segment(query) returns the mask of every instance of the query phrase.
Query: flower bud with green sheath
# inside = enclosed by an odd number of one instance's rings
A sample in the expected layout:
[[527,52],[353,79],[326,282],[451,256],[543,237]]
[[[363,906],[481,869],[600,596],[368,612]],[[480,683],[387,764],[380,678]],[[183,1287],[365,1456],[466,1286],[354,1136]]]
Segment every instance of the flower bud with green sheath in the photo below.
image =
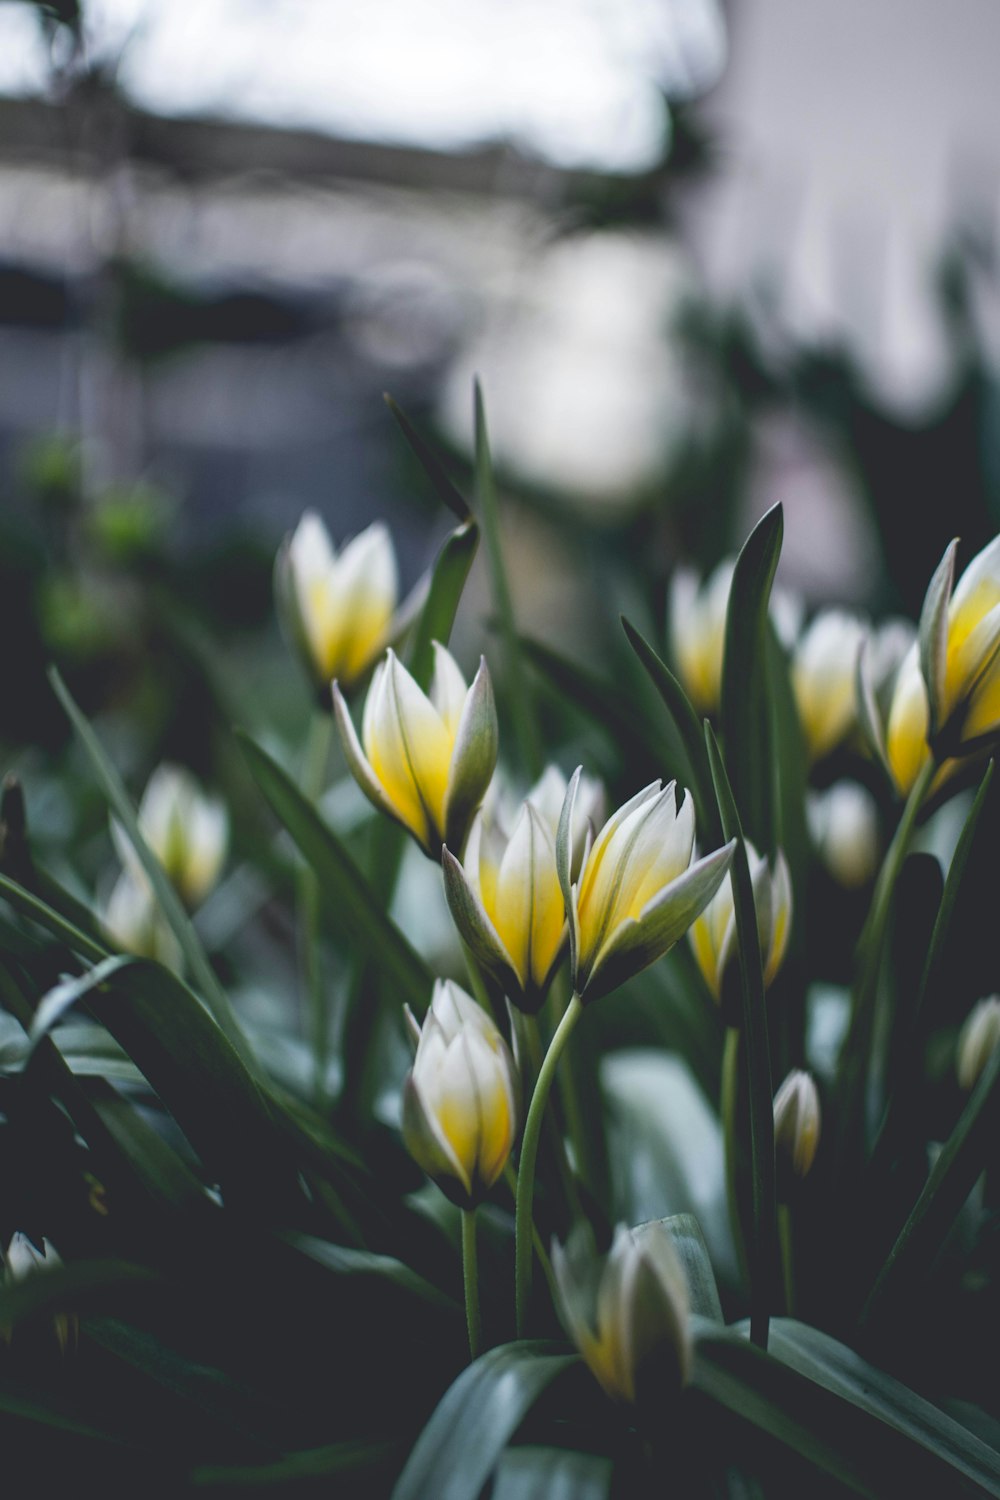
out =
[[[698,966],[712,995],[722,1008],[727,1025],[739,1027],[742,1023],[741,999],[734,981],[739,967],[734,961],[738,955],[735,909],[731,874],[722,881],[717,892],[689,929],[689,938]],[[769,985],[779,970],[787,948],[791,924],[792,902],[790,875],[783,853],[779,850],[772,865],[747,842],[746,846],[752,881],[765,986]]]
[[[159,765],[149,779],[138,808],[139,827],[145,841],[188,908],[193,910],[203,901],[219,878],[228,845],[228,815],[221,799],[206,794],[193,774],[184,767],[166,763]],[[111,832],[120,859],[137,882],[145,883],[148,879],[129,840],[118,823],[112,819]]]
[[338,683],[332,687],[335,716],[349,768],[371,803],[408,829],[431,859],[439,860],[444,843],[459,856],[463,853],[470,826],[494,773],[498,750],[498,726],[491,682],[484,658],[470,687],[447,649],[435,641],[434,669],[429,695],[424,693],[390,648],[376,669],[365,701],[360,742]]
[[802,1070],[793,1070],[785,1079],[775,1096],[773,1104],[778,1198],[782,1202],[788,1202],[794,1194],[798,1185],[811,1170],[819,1143],[821,1119],[818,1091],[812,1075]]
[[663,789],[658,781],[649,785],[614,813],[594,840],[575,882],[572,878],[573,851],[571,845],[575,798],[580,775],[579,768],[569,784],[556,842],[556,858],[569,927],[571,965],[576,993],[586,1003],[610,992],[670,950],[717,892],[729,867],[735,847],[735,840],[699,860],[693,860],[695,834],[693,800],[686,792],[678,808],[674,781]]
[[657,1221],[634,1229],[617,1226],[609,1254],[599,1263],[586,1232],[576,1231],[565,1246],[552,1244],[552,1263],[560,1314],[567,1331],[600,1385],[612,1400],[662,1410],[662,1403],[681,1389],[688,1379],[691,1362],[688,1289],[685,1274],[668,1230]]
[[407,1023],[417,1047],[413,1066],[404,1084],[402,1118],[403,1140],[413,1158],[455,1204],[471,1209],[495,1183],[505,1167],[516,1138],[520,1103],[518,1076],[511,1052],[493,1021],[466,992],[450,980],[435,982],[432,1002],[421,1027],[406,1010]]
[[966,1092],[971,1092],[975,1087],[993,1052],[1000,1043],[1000,997],[992,996],[977,1003],[962,1026],[957,1047],[956,1066],[959,1085]]

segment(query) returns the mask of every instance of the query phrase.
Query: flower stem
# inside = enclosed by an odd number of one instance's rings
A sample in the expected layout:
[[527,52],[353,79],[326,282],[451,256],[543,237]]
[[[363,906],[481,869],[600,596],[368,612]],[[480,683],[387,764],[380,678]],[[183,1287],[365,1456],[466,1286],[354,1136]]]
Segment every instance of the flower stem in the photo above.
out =
[[794,1260],[794,1239],[791,1209],[788,1203],[778,1203],[777,1218],[781,1255],[785,1311],[786,1317],[794,1317],[795,1293]]
[[535,1168],[542,1122],[557,1063],[582,1012],[582,1003],[578,994],[574,993],[550,1043],[537,1078],[523,1133],[517,1183],[515,1226],[515,1245],[516,1265],[515,1276],[517,1333],[520,1338],[524,1335],[531,1290],[532,1262],[532,1210]]
[[741,1032],[738,1027],[727,1027],[723,1055],[720,1108],[723,1131],[726,1192],[731,1232],[738,1264],[743,1276],[747,1276],[747,1259],[744,1229],[739,1203],[738,1170],[738,1148],[739,1144],[738,1109]]
[[[319,940],[320,914],[320,894],[318,878],[312,868],[305,865],[299,875],[299,892],[302,971],[306,1002],[307,1026],[313,1052],[317,1097],[321,1108],[326,1102],[326,1078],[329,1047],[329,1019],[323,982]],[[314,804],[323,792],[334,721],[330,714],[316,711],[313,716],[308,736],[301,777],[302,793]]]
[[865,1139],[866,1095],[874,1034],[878,984],[898,879],[911,842],[916,820],[937,768],[933,757],[929,757],[911,789],[896,831],[878,876],[869,917],[863,932],[859,974],[855,988],[850,1024],[840,1059],[840,1126],[842,1159],[856,1143]]
[[478,1357],[481,1347],[481,1327],[476,1240],[475,1208],[462,1210],[462,1252],[464,1288],[470,1357],[473,1361]]

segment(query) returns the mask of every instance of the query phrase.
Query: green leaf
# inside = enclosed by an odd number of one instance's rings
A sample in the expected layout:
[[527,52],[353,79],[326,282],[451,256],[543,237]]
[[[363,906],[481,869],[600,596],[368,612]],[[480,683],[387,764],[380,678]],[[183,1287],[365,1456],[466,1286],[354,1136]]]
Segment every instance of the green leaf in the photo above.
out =
[[507,689],[507,701],[522,762],[531,777],[537,779],[543,768],[544,761],[531,699],[530,687],[525,678],[500,533],[498,504],[481,387],[477,378],[474,384],[475,454],[476,491],[482,518],[495,607],[498,620]]
[[670,1234],[686,1274],[692,1312],[721,1325],[724,1321],[715,1277],[705,1239],[697,1219],[692,1214],[676,1214],[660,1221]]
[[392,1289],[405,1297],[414,1297],[431,1305],[443,1316],[457,1320],[464,1312],[457,1302],[400,1261],[392,1257],[367,1251],[350,1249],[316,1237],[298,1233],[287,1233],[281,1237],[287,1243],[317,1264],[337,1273],[339,1277],[377,1278],[382,1287]]
[[606,1500],[610,1496],[614,1468],[613,1461],[605,1456],[562,1448],[525,1445],[508,1449],[501,1459],[492,1493],[492,1500]]
[[666,754],[662,737],[652,731],[644,716],[636,710],[632,698],[592,672],[532,637],[520,636],[520,642],[525,655],[535,668],[572,703],[589,716],[616,746],[627,746],[642,755],[646,770],[661,774]]
[[683,764],[677,766],[678,779],[690,788],[694,797],[701,838],[709,845],[718,844],[720,829],[710,770],[701,724],[681,684],[656,652],[623,614],[621,623],[629,643],[663,701],[683,750]]
[[[210,1207],[211,1203],[203,1186],[190,1168],[138,1110],[108,1083],[94,1079],[86,1084],[84,1092],[89,1108],[97,1118],[102,1131],[111,1140],[117,1159],[122,1161],[148,1201],[170,1213],[184,1212],[193,1207]],[[73,1112],[74,1123],[95,1151],[104,1143],[95,1138],[85,1119],[82,1123]],[[108,1182],[113,1193],[117,1184]]]
[[34,1047],[81,999],[119,1043],[152,1086],[211,1172],[230,1190],[237,1189],[256,1202],[279,1190],[286,1199],[294,1189],[294,1177],[266,1100],[240,1056],[192,992],[176,976],[154,962],[134,958],[110,958],[81,978],[63,982],[41,999],[30,1036]]
[[149,880],[161,910],[179,944],[192,975],[218,1025],[247,1064],[256,1066],[227,996],[216,976],[193,925],[165,871],[146,843],[140,830],[137,815],[120,776],[105,752],[92,728],[76,704],[56,668],[50,668],[50,681],[82,744],[111,810],[122,826]]
[[921,611],[918,634],[920,667],[927,693],[929,709],[929,738],[932,742],[943,726],[941,716],[944,707],[948,628],[948,607],[954,583],[958,539],[954,539],[948,546],[930,581]]
[[412,675],[422,689],[428,691],[433,671],[434,655],[431,642],[437,641],[447,647],[462,593],[478,547],[479,528],[471,517],[446,537],[434,565],[427,598],[413,634],[410,646],[409,667]]
[[260,746],[242,731],[235,731],[257,785],[319,879],[331,912],[337,913],[342,932],[361,948],[395,987],[400,1004],[405,1001],[421,1015],[427,1007],[434,979],[428,968],[393,921],[337,835],[333,832],[285,773]]
[[1000,1493],[1000,1455],[971,1432],[889,1374],[883,1372],[828,1335],[805,1324],[784,1318],[773,1321],[769,1351],[774,1357],[898,1431],[913,1443],[992,1493]]
[[773,1094],[765,994],[753,885],[739,815],[714,733],[706,720],[706,740],[724,838],[738,840],[731,868],[743,1009],[742,1016],[743,1054],[746,1059],[750,1130],[752,1241],[749,1251],[751,1279],[751,1338],[766,1348],[775,1247],[777,1243],[773,1111]]
[[41,1267],[13,1282],[0,1285],[0,1328],[14,1328],[24,1320],[45,1314],[70,1313],[84,1314],[91,1309],[107,1310],[110,1300],[123,1291],[130,1292],[138,1285],[156,1283],[159,1279],[156,1272],[146,1267],[124,1261],[107,1259]]
[[[364,1490],[373,1495],[379,1493],[385,1470],[394,1451],[393,1444],[361,1440],[349,1440],[337,1444],[294,1452],[276,1461],[257,1465],[206,1465],[195,1469],[190,1478],[195,1487],[243,1492],[260,1488],[285,1489],[300,1482],[337,1476],[342,1483],[336,1488],[338,1496],[344,1493],[342,1486],[352,1478],[364,1478]],[[360,1494],[363,1490],[350,1483],[350,1494]]]
[[994,774],[994,761],[990,760],[984,772],[952,857],[932,932],[920,987],[917,1020],[929,996],[933,996],[945,980],[948,940],[960,892]]
[[444,1396],[421,1435],[394,1490],[393,1500],[477,1500],[508,1442],[532,1406],[557,1376],[577,1362],[577,1355],[564,1353],[560,1345],[539,1341],[523,1341],[494,1348],[465,1370]]
[[10,878],[0,874],[0,896],[23,915],[44,928],[73,951],[94,962],[99,962],[111,954],[111,949],[92,938],[37,896]]
[[392,397],[386,394],[384,399],[410,447],[420,462],[436,493],[444,505],[454,513],[460,522],[465,523],[472,519],[472,511],[464,497],[460,493],[447,473],[440,459],[429,444],[422,438],[405,414]]
[[951,1461],[877,1415],[769,1355],[730,1330],[723,1331],[696,1318],[692,1387],[708,1400],[794,1453],[856,1494],[875,1500],[909,1494],[944,1496],[998,1494],[995,1485],[985,1488],[959,1471]]
[[721,719],[734,797],[747,833],[761,850],[773,856],[776,846],[775,803],[775,766],[773,744],[772,707],[767,680],[768,608],[771,588],[781,549],[783,530],[783,513],[780,503],[770,509],[752,531],[740,553],[735,566],[727,611],[721,697]]

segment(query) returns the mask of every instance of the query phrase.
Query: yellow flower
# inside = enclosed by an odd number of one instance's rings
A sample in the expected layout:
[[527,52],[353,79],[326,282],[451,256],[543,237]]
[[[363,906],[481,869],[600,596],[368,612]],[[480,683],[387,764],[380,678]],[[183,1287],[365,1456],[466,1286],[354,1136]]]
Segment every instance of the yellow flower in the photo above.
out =
[[900,668],[889,712],[885,746],[888,763],[898,787],[908,792],[929,755],[928,741],[933,738],[939,761],[957,753],[969,754],[996,737],[1000,724],[1000,536],[973,558],[956,587],[954,581],[956,542],[951,543],[928,588],[921,617],[919,641],[911,649]]
[[570,783],[559,826],[556,846],[557,862],[569,925],[571,964],[577,994],[588,1001],[609,993],[665,953],[683,934],[715,894],[729,866],[735,842],[693,863],[695,829],[692,797],[686,794],[679,808],[676,804],[676,784],[652,783],[621,807],[603,827],[584,858],[578,879],[572,880],[572,838],[575,796],[581,773],[578,769]]
[[796,646],[791,665],[792,682],[810,760],[816,760],[834,750],[857,725],[856,683],[857,663],[865,632],[860,619],[841,610],[826,610],[817,615]]
[[786,1202],[794,1191],[796,1181],[805,1178],[811,1170],[819,1143],[821,1118],[818,1092],[812,1076],[803,1070],[793,1070],[785,1079],[774,1098],[774,1127],[779,1200]]
[[597,1277],[594,1272],[592,1247],[581,1233],[572,1236],[566,1246],[552,1244],[552,1264],[562,1322],[584,1359],[608,1396],[619,1402],[661,1402],[687,1382],[691,1359],[688,1289],[685,1274],[667,1228],[655,1221],[635,1229],[617,1226],[610,1250]]
[[[162,866],[184,903],[192,909],[198,906],[218,880],[225,857],[228,840],[228,816],[220,799],[205,794],[194,776],[183,767],[164,763],[152,773],[139,805],[138,818],[143,839]],[[118,824],[112,820],[112,834],[119,856],[136,883],[145,884],[146,876],[128,839]]]
[[[765,857],[759,855],[747,840],[746,847],[752,880],[765,985],[769,985],[777,974],[786,952],[791,925],[792,903],[791,884],[787,863],[782,852],[778,850],[772,870]],[[721,884],[717,892],[690,929],[690,941],[699,968],[715,999],[720,1002],[724,997],[724,982],[727,969],[738,953],[732,878],[731,873]]]
[[467,993],[451,981],[438,981],[423,1026],[419,1027],[407,1008],[407,1021],[417,1048],[414,1063],[404,1085],[402,1122],[404,1143],[412,1156],[454,1202],[470,1207],[499,1179],[516,1139],[519,1104],[518,1077],[510,1050],[494,1023]]
[[347,691],[382,653],[393,634],[398,591],[397,570],[388,531],[382,523],[375,522],[344,545],[338,556],[321,517],[308,510],[279,551],[274,575],[280,619],[295,649],[301,654],[316,682],[324,687],[336,676]]
[[877,808],[873,796],[859,783],[843,779],[822,792],[809,794],[807,801],[807,821],[814,845],[825,867],[839,884],[848,889],[863,887],[873,878],[878,863],[879,845]]
[[972,1091],[1000,1041],[1000,997],[992,996],[979,1002],[966,1019],[959,1036],[956,1065],[959,1085],[966,1092]]
[[463,866],[446,848],[442,856],[446,897],[459,933],[480,963],[514,1003],[527,1012],[536,1012],[543,1003],[566,938],[565,914],[552,836],[536,807],[526,799],[508,840],[495,825],[487,826],[481,813],[472,825]]
[[435,641],[435,662],[429,697],[425,694],[390,649],[374,674],[365,702],[360,743],[337,681],[333,685],[334,708],[348,766],[370,801],[410,831],[431,858],[439,860],[444,843],[461,856],[473,818],[487,789],[497,761],[498,727],[490,677],[483,659],[470,688],[450,653]]

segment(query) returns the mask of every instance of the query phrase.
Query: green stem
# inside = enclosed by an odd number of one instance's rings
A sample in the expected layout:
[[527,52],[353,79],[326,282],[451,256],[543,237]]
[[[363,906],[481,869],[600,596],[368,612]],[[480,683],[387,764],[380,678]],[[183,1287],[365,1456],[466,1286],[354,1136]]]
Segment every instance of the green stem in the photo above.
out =
[[476,1240],[475,1208],[462,1210],[462,1254],[464,1287],[470,1358],[475,1361],[481,1351],[481,1327]]
[[874,1032],[878,983],[897,882],[910,845],[916,820],[937,768],[933,758],[929,757],[911,789],[899,823],[877,879],[870,914],[863,933],[860,971],[855,990],[850,1025],[841,1056],[840,1111],[842,1151],[846,1152],[855,1141],[865,1139],[865,1100]]
[[575,992],[553,1036],[539,1072],[526,1121],[522,1141],[517,1184],[515,1224],[515,1257],[516,1320],[518,1337],[524,1337],[531,1286],[532,1264],[532,1209],[535,1167],[542,1122],[557,1063],[582,1012],[582,1002]]
[[[317,1101],[321,1109],[326,1103],[326,1080],[329,1052],[329,1016],[324,986],[319,938],[321,906],[319,880],[310,866],[304,866],[299,875],[301,958],[308,1030],[313,1052]],[[317,803],[323,791],[333,729],[332,715],[317,711],[313,715],[308,734],[301,778],[302,791],[311,803]]]
[[745,1234],[739,1203],[738,1148],[739,1144],[738,1113],[740,1055],[741,1034],[738,1027],[727,1027],[723,1055],[720,1108],[723,1132],[726,1191],[732,1238],[741,1274],[745,1277],[748,1269]]
[[778,1203],[777,1218],[781,1255],[785,1309],[785,1315],[790,1318],[795,1316],[794,1239],[792,1218],[790,1206],[786,1203]]

